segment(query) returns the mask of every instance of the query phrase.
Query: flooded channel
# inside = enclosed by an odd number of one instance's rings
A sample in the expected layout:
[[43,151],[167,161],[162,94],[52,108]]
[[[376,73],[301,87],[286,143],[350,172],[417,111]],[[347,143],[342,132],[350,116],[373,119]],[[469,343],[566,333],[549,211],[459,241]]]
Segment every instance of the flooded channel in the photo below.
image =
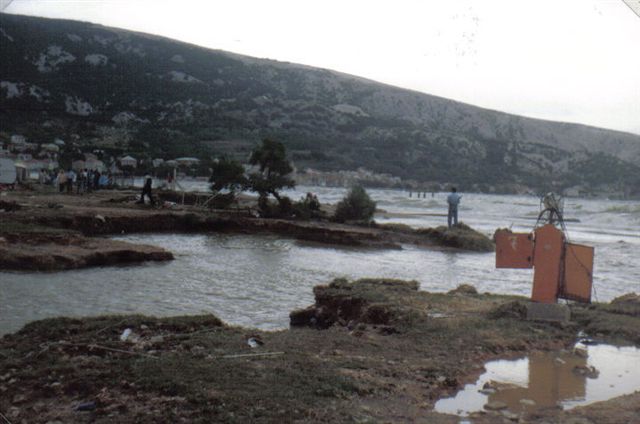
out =
[[467,416],[475,412],[489,409],[507,411],[511,414],[519,414],[543,408],[554,407],[569,409],[627,394],[640,390],[640,349],[633,347],[619,347],[608,345],[594,345],[588,346],[577,343],[575,351],[545,352],[535,352],[522,359],[492,361],[485,364],[486,372],[481,375],[475,383],[467,385],[453,397],[439,400],[435,406],[436,412]]
[[[405,246],[400,250],[370,250],[300,243],[284,237],[259,235],[187,234],[132,234],[115,237],[120,240],[161,246],[173,252],[176,260],[165,263],[148,263],[123,267],[105,267],[50,273],[0,272],[0,335],[17,330],[29,321],[58,316],[77,316],[136,313],[163,316],[212,313],[232,324],[271,330],[287,328],[289,311],[313,304],[312,286],[329,283],[334,278],[386,277],[418,281],[422,290],[441,292],[450,290],[461,284],[472,284],[481,292],[530,296],[532,270],[506,269],[495,270],[494,253],[444,252]],[[577,221],[568,224],[572,241],[595,246],[594,300],[607,301],[640,288],[640,202],[568,199],[564,215]],[[515,231],[531,231],[539,209],[539,199],[535,197],[464,194],[460,211],[461,220],[489,236],[498,228],[510,227]],[[400,190],[367,190],[383,211],[375,217],[379,223],[402,223],[416,228],[442,225],[446,220],[446,193],[418,198]],[[337,203],[345,193],[344,188],[302,187],[287,194],[293,199],[301,198],[307,190],[315,192],[323,203]]]

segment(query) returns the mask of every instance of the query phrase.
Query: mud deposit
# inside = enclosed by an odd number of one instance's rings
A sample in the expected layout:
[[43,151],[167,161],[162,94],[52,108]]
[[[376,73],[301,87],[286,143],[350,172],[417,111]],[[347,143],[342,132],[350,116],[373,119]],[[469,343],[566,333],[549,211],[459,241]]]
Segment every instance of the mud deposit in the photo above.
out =
[[[291,315],[296,326],[290,330],[270,332],[228,326],[214,316],[159,318],[139,316],[111,316],[86,319],[57,318],[30,323],[18,332],[0,338],[0,410],[12,422],[44,422],[57,420],[65,423],[252,422],[404,422],[458,423],[461,417],[435,412],[433,406],[438,399],[452,395],[483,373],[485,361],[520,356],[530,352],[571,348],[579,331],[610,342],[640,343],[637,332],[640,323],[635,302],[624,308],[615,304],[573,308],[571,322],[564,326],[525,321],[521,312],[526,299],[475,293],[468,287],[444,295],[418,291],[416,282],[371,279],[352,282],[340,279],[314,289],[315,304]],[[525,413],[514,420],[532,423],[554,422],[619,423],[639,422],[639,393],[565,411],[556,408]],[[506,417],[499,411],[487,411],[474,418],[474,423],[500,423]]]
[[183,205],[166,209],[155,209],[135,203],[135,195],[131,192],[113,190],[82,196],[61,195],[50,192],[13,192],[6,196],[5,205],[0,222],[0,247],[3,260],[0,260],[0,269],[41,271],[68,269],[121,263],[171,259],[171,254],[160,249],[154,250],[148,246],[139,246],[88,238],[94,236],[151,232],[202,233],[280,234],[294,239],[331,245],[354,246],[384,249],[400,249],[403,243],[433,248],[449,248],[476,251],[492,251],[494,246],[488,237],[464,225],[451,229],[441,227],[419,231],[406,227],[399,229],[394,227],[343,225],[323,220],[262,219],[255,217],[255,210],[250,205],[244,209],[214,211],[190,205]]
[[51,271],[141,262],[146,261],[165,261],[173,259],[172,253],[158,247],[102,238],[88,238],[77,234],[61,233],[30,233],[19,232],[5,234],[0,239],[0,269],[16,270]]

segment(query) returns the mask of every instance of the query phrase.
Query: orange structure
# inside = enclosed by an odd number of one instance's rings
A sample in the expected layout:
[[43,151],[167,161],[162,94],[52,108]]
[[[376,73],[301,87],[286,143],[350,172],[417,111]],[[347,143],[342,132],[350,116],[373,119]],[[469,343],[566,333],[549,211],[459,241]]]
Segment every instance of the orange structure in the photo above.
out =
[[496,250],[496,268],[534,268],[534,278],[531,297],[533,301],[544,303],[554,303],[560,298],[574,300],[589,303],[591,299],[592,278],[594,251],[593,247],[578,245],[566,241],[564,233],[550,223],[536,229],[531,234],[514,233],[509,230],[499,230],[495,232]]

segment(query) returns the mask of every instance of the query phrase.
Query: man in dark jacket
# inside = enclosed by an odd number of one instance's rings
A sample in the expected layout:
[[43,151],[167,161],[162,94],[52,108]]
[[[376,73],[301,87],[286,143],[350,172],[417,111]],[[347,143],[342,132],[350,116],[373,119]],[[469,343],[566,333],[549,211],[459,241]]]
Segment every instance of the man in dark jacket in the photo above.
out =
[[150,204],[153,205],[155,204],[154,200],[152,196],[152,180],[151,176],[147,175],[146,174],[145,179],[145,180],[140,199],[137,203],[144,204],[145,202],[145,196],[149,197]]

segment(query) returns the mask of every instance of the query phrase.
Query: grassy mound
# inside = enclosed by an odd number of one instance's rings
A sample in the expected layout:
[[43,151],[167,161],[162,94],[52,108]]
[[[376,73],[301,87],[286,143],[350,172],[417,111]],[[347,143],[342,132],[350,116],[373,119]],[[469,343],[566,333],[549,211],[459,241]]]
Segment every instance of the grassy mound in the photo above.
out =
[[485,235],[477,231],[462,223],[460,223],[450,228],[445,226],[441,226],[434,228],[418,229],[417,233],[426,237],[436,243],[441,245],[468,250],[483,252],[487,252],[494,251],[495,245],[491,239]]

